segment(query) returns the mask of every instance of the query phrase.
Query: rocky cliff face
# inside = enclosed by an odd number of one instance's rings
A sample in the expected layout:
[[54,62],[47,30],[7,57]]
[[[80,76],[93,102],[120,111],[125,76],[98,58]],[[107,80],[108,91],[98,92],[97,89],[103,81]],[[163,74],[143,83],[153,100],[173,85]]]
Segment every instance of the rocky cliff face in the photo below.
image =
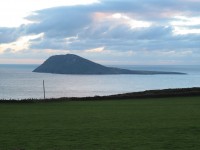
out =
[[44,63],[34,70],[32,71],[35,72],[46,73],[65,74],[181,74],[183,73],[175,72],[167,72],[147,71],[140,71],[123,69],[117,68],[107,67],[93,62],[89,60],[83,58],[79,56],[72,54],[69,54],[65,55],[58,55],[52,56],[45,61]]

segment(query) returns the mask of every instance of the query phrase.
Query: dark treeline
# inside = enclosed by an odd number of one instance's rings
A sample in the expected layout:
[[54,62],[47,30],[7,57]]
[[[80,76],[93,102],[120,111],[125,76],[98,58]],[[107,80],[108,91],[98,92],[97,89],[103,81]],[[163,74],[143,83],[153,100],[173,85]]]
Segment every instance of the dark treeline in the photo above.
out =
[[45,102],[53,102],[72,101],[84,101],[107,100],[114,100],[133,99],[140,99],[155,98],[159,98],[178,97],[187,97],[196,96],[200,96],[200,88],[196,88],[198,87],[194,88],[188,88],[172,89],[154,90],[149,90],[141,92],[136,92],[120,94],[115,95],[103,96],[85,97],[65,97],[57,98],[39,99],[28,99],[16,100],[12,99],[8,100],[0,100],[0,103],[26,103]]

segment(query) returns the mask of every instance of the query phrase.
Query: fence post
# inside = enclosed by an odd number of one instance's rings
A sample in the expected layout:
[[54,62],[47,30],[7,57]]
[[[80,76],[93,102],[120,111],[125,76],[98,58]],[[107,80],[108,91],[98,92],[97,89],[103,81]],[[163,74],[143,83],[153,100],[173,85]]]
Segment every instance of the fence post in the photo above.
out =
[[44,98],[45,100],[45,84],[43,79],[43,86]]

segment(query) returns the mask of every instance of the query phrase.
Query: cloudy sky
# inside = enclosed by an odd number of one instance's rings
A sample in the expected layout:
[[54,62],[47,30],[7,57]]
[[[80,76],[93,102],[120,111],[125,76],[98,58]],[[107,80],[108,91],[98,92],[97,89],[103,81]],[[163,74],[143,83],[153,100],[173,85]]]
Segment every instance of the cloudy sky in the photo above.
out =
[[64,54],[71,53],[79,55],[100,63],[107,64],[152,65],[164,65],[168,64],[183,65],[187,64],[191,65],[196,64],[200,64],[200,0],[168,0],[164,1],[160,0],[50,0],[42,0],[38,1],[32,0],[7,0],[5,1],[0,1],[0,64],[10,64],[14,63],[19,64],[39,64],[52,55]]

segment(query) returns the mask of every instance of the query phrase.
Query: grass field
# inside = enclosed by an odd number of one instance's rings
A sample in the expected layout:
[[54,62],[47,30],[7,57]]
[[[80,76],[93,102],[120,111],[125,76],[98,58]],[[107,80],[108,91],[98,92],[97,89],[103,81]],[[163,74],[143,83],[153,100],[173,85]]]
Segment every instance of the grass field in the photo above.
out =
[[92,150],[106,150],[129,149],[144,150],[167,149],[172,150],[176,149],[185,150],[196,150],[200,149],[200,97],[184,98],[168,98],[152,99],[104,101],[75,101],[57,102],[35,103],[0,103],[0,150],[65,150],[69,149]]

